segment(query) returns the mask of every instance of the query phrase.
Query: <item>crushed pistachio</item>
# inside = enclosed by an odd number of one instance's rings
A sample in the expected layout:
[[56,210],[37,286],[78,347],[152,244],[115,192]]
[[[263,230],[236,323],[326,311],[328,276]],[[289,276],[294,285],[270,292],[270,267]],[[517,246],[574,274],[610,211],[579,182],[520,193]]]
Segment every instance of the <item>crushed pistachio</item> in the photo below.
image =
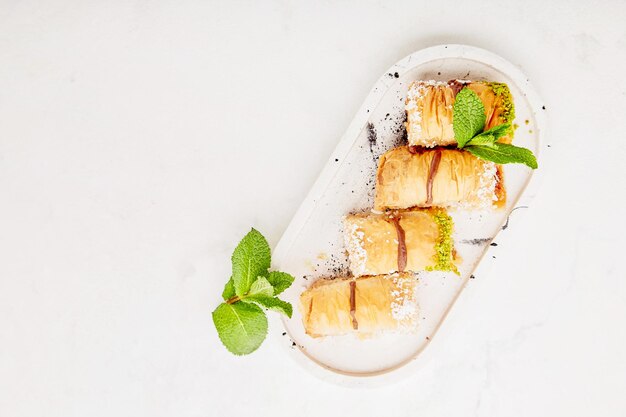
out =
[[511,140],[513,139],[516,131],[519,127],[519,125],[515,123],[513,124],[512,125],[512,129],[511,127],[509,135]]
[[453,262],[453,244],[452,233],[454,224],[452,219],[445,210],[438,209],[432,212],[433,219],[437,225],[439,234],[437,242],[435,246],[435,265],[426,268],[426,270],[431,271],[435,270],[442,271],[451,271],[459,275],[459,271]]
[[508,123],[513,121],[515,117],[515,109],[512,96],[507,84],[503,83],[491,82],[487,84],[492,88],[492,90],[496,96],[496,97],[500,97],[502,101],[503,111],[501,117],[503,123]]

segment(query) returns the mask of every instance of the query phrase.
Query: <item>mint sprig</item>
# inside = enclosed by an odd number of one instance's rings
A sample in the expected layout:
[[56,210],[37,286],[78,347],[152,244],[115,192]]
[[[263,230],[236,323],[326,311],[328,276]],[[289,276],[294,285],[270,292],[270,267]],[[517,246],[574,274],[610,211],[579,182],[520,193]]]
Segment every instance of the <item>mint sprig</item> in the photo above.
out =
[[268,272],[271,262],[270,248],[267,241],[260,232],[254,228],[242,239],[234,251],[232,257],[232,276],[227,282],[222,293],[223,302],[211,314],[220,339],[226,348],[235,355],[245,355],[253,352],[261,345],[267,334],[267,318],[263,308],[279,312],[291,318],[293,310],[291,304],[276,297],[293,283],[294,277],[286,273],[276,271]]
[[484,105],[476,93],[465,86],[457,95],[453,108],[453,128],[459,149],[464,149],[481,159],[491,161],[499,164],[516,163],[522,163],[533,169],[538,167],[536,159],[532,152],[528,149],[498,142],[500,138],[510,133],[512,128],[510,123],[505,123],[484,131],[484,127],[486,118]]

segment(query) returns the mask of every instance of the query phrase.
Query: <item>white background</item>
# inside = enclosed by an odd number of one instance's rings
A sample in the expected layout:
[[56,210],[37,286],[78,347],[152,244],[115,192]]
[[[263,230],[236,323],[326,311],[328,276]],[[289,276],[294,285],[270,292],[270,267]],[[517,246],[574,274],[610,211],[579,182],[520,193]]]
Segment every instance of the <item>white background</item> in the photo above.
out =
[[[624,272],[626,124],[626,2],[546,1],[414,2],[366,1],[315,2],[117,1],[1,1],[0,6],[0,416],[222,416],[226,415],[379,416],[622,416],[626,411],[626,285]],[[418,373],[390,387],[362,390],[343,388],[316,379],[289,359],[276,341],[277,327],[260,350],[247,357],[233,357],[220,344],[210,318],[230,271],[230,252],[250,226],[258,227],[274,246],[371,87],[389,66],[413,51],[439,43],[465,43],[489,49],[521,67],[544,99],[549,120],[548,156],[540,192],[530,209],[517,211],[491,254],[498,258],[490,272],[471,281],[445,325],[445,343],[432,342],[433,355]]]

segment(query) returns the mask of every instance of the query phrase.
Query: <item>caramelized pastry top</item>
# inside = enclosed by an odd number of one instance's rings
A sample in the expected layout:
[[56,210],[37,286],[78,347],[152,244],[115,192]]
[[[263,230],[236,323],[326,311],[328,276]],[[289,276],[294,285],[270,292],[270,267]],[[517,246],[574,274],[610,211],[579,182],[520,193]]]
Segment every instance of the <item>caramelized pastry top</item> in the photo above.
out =
[[[496,193],[496,186],[500,178],[496,164],[478,158],[465,151],[450,149],[423,150],[419,152],[412,151],[411,147],[404,146],[390,150],[380,158],[377,174],[375,209],[382,211],[389,209],[405,209],[415,207],[449,207],[460,206],[470,208],[489,208],[503,196]],[[433,173],[433,160],[438,154],[440,159],[435,173]]]
[[[406,125],[409,145],[428,147],[452,145],[456,143],[453,130],[453,106],[457,93],[464,87],[468,87],[476,93],[484,104],[486,117],[485,130],[500,124],[510,122],[514,119],[514,108],[512,98],[507,85],[502,83],[468,81],[469,80],[455,80],[446,82],[432,81],[415,81],[409,87],[406,103],[407,119]],[[503,143],[511,143],[512,137],[506,136],[498,140]]]
[[451,234],[453,225],[452,220],[443,209],[437,210],[417,210],[376,214],[355,214],[346,216],[344,220],[344,236],[349,258],[351,272],[356,276],[381,274],[408,271],[416,272],[426,270],[456,270],[452,259],[453,245]]
[[358,278],[350,278],[320,279],[300,295],[300,309],[306,333],[314,337],[337,335],[350,333],[371,334],[384,330],[411,329],[417,325],[417,305],[415,297],[416,278],[408,274],[392,274]]

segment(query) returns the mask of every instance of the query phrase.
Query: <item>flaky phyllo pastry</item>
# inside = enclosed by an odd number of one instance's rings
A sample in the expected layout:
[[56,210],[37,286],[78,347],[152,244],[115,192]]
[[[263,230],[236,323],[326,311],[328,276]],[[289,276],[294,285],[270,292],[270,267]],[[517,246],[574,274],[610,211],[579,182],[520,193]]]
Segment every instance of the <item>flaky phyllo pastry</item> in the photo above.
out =
[[[514,158],[510,147],[513,131],[510,124],[515,117],[512,97],[507,85],[501,83],[454,80],[450,82],[416,81],[410,85],[406,101],[408,146],[400,146],[379,157],[373,213],[347,215],[344,219],[344,234],[351,276],[318,280],[300,296],[300,306],[306,333],[313,337],[339,335],[352,333],[371,334],[382,330],[413,329],[418,325],[414,273],[421,271],[449,271],[459,274],[452,235],[454,223],[445,208],[462,208],[479,209],[505,206],[505,195],[502,168],[491,160],[503,161],[507,158],[490,156],[489,152],[509,153],[510,161],[523,161],[521,154]],[[464,91],[455,106],[457,95],[465,87],[474,92]],[[459,143],[455,139],[454,116],[456,112],[456,127]],[[481,102],[484,108],[485,119],[483,124]]]
[[488,208],[494,205],[499,207],[504,204],[505,198],[501,167],[492,162],[480,159],[465,151],[441,148],[428,150],[405,146],[389,150],[380,158],[377,174],[375,208],[380,211],[391,209],[404,209],[416,207],[445,207]]
[[415,298],[416,279],[408,274],[392,274],[358,278],[320,279],[300,295],[300,309],[306,333],[313,337],[340,335],[349,333],[370,334],[383,330],[412,329],[416,327],[418,307]]
[[410,271],[415,272],[427,270],[457,271],[454,261],[454,247],[452,237],[453,220],[443,209],[429,209],[375,214],[357,214],[346,216],[344,220],[344,235],[349,258],[350,271],[356,276],[386,274],[396,272]]
[[[484,104],[486,116],[485,130],[500,124],[512,122],[515,116],[511,93],[507,85],[502,83],[488,82],[476,82],[464,80],[455,80],[446,82],[432,81],[415,81],[409,87],[406,103],[407,118],[406,127],[409,145],[427,147],[444,146],[456,144],[453,128],[453,105],[457,94],[464,86],[475,92]],[[512,137],[507,136],[500,138],[499,142],[510,144]]]

